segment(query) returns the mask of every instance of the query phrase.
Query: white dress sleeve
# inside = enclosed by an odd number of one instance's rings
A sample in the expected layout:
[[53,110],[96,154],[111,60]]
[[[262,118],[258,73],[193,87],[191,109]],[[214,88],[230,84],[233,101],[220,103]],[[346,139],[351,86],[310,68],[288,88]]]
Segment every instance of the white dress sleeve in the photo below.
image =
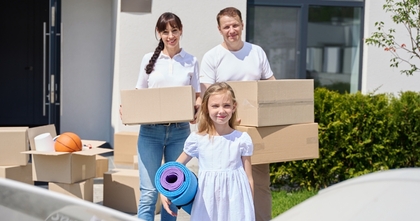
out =
[[198,141],[197,143],[198,135],[195,133],[191,133],[186,140],[184,146],[184,152],[189,155],[189,156],[198,158]]
[[244,132],[243,133],[241,137],[240,146],[241,155],[244,156],[252,156],[254,147],[253,146],[252,140],[248,133]]

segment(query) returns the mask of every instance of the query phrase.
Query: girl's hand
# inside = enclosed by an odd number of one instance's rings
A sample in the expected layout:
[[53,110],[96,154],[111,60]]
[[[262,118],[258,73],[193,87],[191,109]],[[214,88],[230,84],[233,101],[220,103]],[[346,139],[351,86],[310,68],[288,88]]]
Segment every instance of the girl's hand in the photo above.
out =
[[173,212],[170,208],[169,205],[171,205],[171,203],[169,199],[165,196],[161,194],[160,193],[161,200],[163,207],[167,212],[169,214],[173,216],[177,216],[177,213]]

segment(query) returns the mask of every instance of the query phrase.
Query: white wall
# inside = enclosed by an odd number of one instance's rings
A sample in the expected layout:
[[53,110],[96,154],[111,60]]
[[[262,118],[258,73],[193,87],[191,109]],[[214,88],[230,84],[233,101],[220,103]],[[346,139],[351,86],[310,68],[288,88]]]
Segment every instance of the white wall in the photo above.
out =
[[60,132],[72,131],[79,135],[82,139],[92,139],[110,141],[113,134],[111,130],[111,107],[112,85],[113,63],[113,43],[112,20],[112,0],[62,0],[62,31],[61,86],[61,121]]
[[155,27],[158,17],[163,13],[168,11],[177,14],[180,18],[183,24],[183,35],[181,38],[181,47],[190,53],[194,55],[201,61],[202,57],[207,50],[222,42],[222,37],[219,33],[217,27],[216,15],[222,9],[229,6],[233,6],[242,11],[244,21],[246,21],[246,0],[214,0],[210,1],[184,0],[160,0],[158,1],[152,1],[152,8],[151,13],[129,13],[123,12],[117,14],[117,30],[115,54],[115,60],[112,105],[112,125],[116,132],[121,131],[139,131],[139,126],[124,126],[121,122],[118,110],[120,102],[120,90],[130,89],[134,89],[138,76],[140,63],[144,54],[155,50],[158,41],[155,37]]
[[[414,76],[407,76],[400,73],[400,68],[390,68],[390,60],[392,57],[391,53],[375,46],[368,46],[364,43],[363,62],[362,93],[366,93],[376,91],[376,93],[397,93],[401,91],[420,91],[420,73],[414,73]],[[377,30],[373,24],[378,21],[383,21],[387,31],[390,27],[396,29],[395,37],[397,40],[401,39],[401,43],[406,43],[408,46],[408,33],[403,25],[396,26],[391,19],[391,14],[384,11],[382,6],[383,6],[386,0],[366,0],[365,7],[365,21],[364,38],[370,37]],[[401,69],[407,66],[404,65],[400,65]],[[416,64],[419,65],[420,61],[417,61]]]

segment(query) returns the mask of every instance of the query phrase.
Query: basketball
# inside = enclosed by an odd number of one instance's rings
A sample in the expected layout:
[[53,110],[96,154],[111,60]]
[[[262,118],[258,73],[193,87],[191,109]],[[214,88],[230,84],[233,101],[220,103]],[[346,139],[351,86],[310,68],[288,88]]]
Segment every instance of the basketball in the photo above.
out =
[[55,141],[54,147],[56,152],[70,152],[81,151],[82,149],[82,143],[80,138],[77,134],[70,132],[66,132],[59,135]]

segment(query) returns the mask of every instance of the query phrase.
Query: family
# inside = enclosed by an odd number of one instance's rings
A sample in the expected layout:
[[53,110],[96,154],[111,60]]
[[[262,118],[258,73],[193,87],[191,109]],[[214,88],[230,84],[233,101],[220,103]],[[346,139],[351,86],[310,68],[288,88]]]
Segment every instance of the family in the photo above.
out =
[[[251,166],[251,156],[253,152],[252,140],[247,133],[235,130],[235,126],[241,121],[237,117],[237,104],[234,92],[227,82],[232,81],[275,80],[266,55],[261,47],[242,40],[243,22],[241,12],[232,6],[221,10],[216,17],[219,31],[223,38],[223,42],[211,49],[204,55],[200,65],[196,57],[186,52],[179,44],[183,31],[183,26],[179,17],[173,13],[166,12],[159,17],[156,24],[156,31],[159,43],[154,52],[147,53],[142,60],[136,89],[182,86],[190,85],[195,89],[196,97],[195,107],[198,111],[195,121],[190,122],[158,124],[141,124],[138,142],[138,160],[141,196],[137,214],[138,218],[149,221],[154,220],[155,205],[159,195],[154,182],[156,173],[163,162],[177,161],[185,165],[194,157],[199,158],[198,188],[191,213],[191,220],[196,221],[266,221],[271,219],[271,199],[269,171],[269,164]],[[161,221],[176,221],[177,209],[165,196],[161,195],[162,204]],[[190,124],[197,124],[197,131],[191,133]],[[119,113],[122,114],[122,106]]]

